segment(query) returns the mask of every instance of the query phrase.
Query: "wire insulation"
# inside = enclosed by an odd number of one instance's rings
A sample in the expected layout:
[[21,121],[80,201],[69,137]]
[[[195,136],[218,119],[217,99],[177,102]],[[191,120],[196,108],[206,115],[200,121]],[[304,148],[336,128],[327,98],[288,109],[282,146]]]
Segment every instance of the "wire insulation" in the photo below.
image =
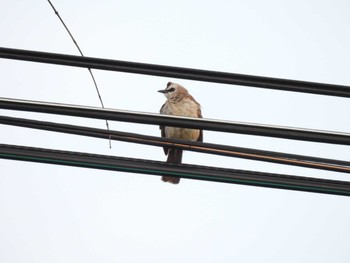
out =
[[283,79],[223,72],[160,65],[125,61],[68,55],[62,54],[25,50],[6,48],[0,48],[0,57],[4,58],[54,64],[98,69],[148,75],[185,79],[226,84],[238,85],[250,87],[308,93],[314,94],[334,96],[345,97],[350,98],[350,86],[330,84],[284,79]]
[[117,121],[157,125],[193,128],[215,131],[244,134],[299,140],[346,145],[350,145],[350,134],[337,132],[322,131],[306,129],[286,127],[245,123],[239,122],[215,120],[198,118],[183,117],[167,115],[111,109],[103,109],[95,107],[91,107],[34,101],[4,98],[0,98],[0,108],[5,109],[46,113],[72,116]]
[[137,159],[91,154],[76,152],[62,151],[29,147],[0,144],[0,158],[14,160],[35,162],[97,169],[156,175],[165,175],[190,179],[211,181],[263,187],[319,193],[346,196],[350,196],[350,182],[323,179],[319,179],[306,177],[249,171],[233,169],[228,169],[204,166],[177,164],[170,164],[165,162],[161,162]]
[[0,116],[0,123],[2,124],[57,132],[100,138],[142,144],[163,147],[175,147],[185,150],[217,155],[248,159],[297,166],[333,171],[337,172],[350,173],[350,162],[330,159],[283,153],[238,147],[199,142],[195,142],[176,139],[164,138],[152,136],[110,130],[108,133],[102,129],[57,123],[2,116]]

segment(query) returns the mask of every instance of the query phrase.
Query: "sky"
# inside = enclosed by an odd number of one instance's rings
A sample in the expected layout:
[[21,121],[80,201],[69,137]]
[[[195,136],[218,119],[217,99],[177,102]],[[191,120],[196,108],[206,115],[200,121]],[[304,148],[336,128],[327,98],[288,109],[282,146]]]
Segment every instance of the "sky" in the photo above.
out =
[[[179,185],[165,184],[156,176],[49,165],[0,159],[0,262],[268,262],[350,262],[350,201],[347,197],[182,179]],[[86,56],[280,78],[293,79],[350,86],[350,34],[348,29],[350,4],[345,0],[241,1],[66,1],[52,0]],[[106,108],[158,113],[166,98],[156,91],[164,88],[169,80],[186,87],[202,106],[202,114],[206,118],[350,133],[350,99],[334,97],[133,74],[93,70]],[[0,59],[0,97],[100,107],[96,91],[88,71],[82,68]],[[75,55],[79,53],[47,1],[18,1],[0,1],[0,46],[5,47]],[[166,157],[161,148],[113,141],[111,149],[106,140],[0,125],[1,143],[164,161]],[[349,161],[350,147],[345,146],[204,131],[205,142],[315,156]],[[184,152],[184,163],[350,181],[349,176],[345,174],[189,152]],[[63,116],[0,110],[1,115],[105,128],[105,121]],[[110,129],[160,136],[158,126],[110,122]]]

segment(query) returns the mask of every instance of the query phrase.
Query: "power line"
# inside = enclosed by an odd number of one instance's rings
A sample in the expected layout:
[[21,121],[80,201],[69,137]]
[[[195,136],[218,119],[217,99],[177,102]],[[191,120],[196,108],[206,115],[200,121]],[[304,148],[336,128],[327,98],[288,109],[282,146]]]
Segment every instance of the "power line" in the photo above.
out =
[[186,141],[177,139],[161,138],[157,137],[110,130],[108,133],[102,129],[57,123],[2,116],[0,116],[0,123],[2,124],[58,132],[86,136],[98,138],[105,138],[109,139],[155,146],[177,147],[185,150],[233,157],[269,162],[313,168],[346,173],[350,173],[350,162],[330,159],[291,154],[237,147],[199,142]]
[[276,126],[245,123],[239,122],[225,121],[174,116],[149,113],[127,111],[111,109],[105,109],[94,107],[71,105],[54,103],[42,102],[4,98],[0,98],[0,108],[5,109],[46,113],[91,118],[137,123],[181,127],[194,128],[215,131],[254,135],[299,140],[346,145],[350,145],[350,134],[346,133],[321,131],[315,130]]
[[[312,130],[234,122],[219,121],[204,119],[197,119],[127,111],[102,109],[98,108],[30,101],[7,99],[2,98],[0,102],[0,108],[58,114],[71,116],[84,117],[148,124],[195,128],[210,130],[281,138],[350,145],[350,135],[345,133]],[[65,65],[118,71],[142,74],[173,77],[212,82],[285,90],[343,97],[350,97],[350,87],[346,86],[289,80],[262,77],[220,72],[183,68],[103,59],[82,57],[42,52],[0,48],[0,57],[14,59]],[[310,157],[315,158],[313,163],[306,159],[292,160],[287,160],[290,164],[308,167],[312,166],[332,170],[337,169],[347,173],[348,165],[326,163],[330,159]],[[230,155],[245,156],[252,159],[266,159],[270,158],[277,162],[285,162],[288,157],[258,155],[248,151],[259,151],[252,149],[246,149],[238,153],[230,153],[226,150],[221,149],[221,155]],[[248,182],[242,184],[256,185],[298,190],[305,187],[286,186],[261,182],[255,183]],[[186,174],[177,174],[181,177],[215,181],[225,181],[217,178],[213,179],[209,177],[194,176]],[[183,145],[182,147],[189,147],[196,151],[204,145]],[[328,190],[316,188],[310,191],[329,193]],[[132,141],[141,140],[137,135],[132,138],[130,136],[127,140]],[[213,149],[203,149],[208,152]],[[165,142],[154,142],[160,144]],[[331,160],[337,162],[345,161]],[[147,139],[143,139],[146,144]],[[170,142],[175,144],[180,142]],[[264,153],[260,150],[259,154]],[[259,172],[251,172],[256,174]]]
[[184,178],[247,185],[310,192],[346,196],[350,196],[350,182],[304,177],[298,176],[259,172],[203,166],[179,164],[173,164],[155,161],[92,154],[28,147],[0,144],[0,158],[14,160],[26,161],[61,165],[90,168],[117,171],[156,175],[165,175]]
[[107,70],[132,73],[168,77],[201,81],[238,85],[288,91],[308,93],[344,97],[350,98],[350,87],[348,86],[329,84],[283,79],[231,73],[205,70],[150,64],[124,61],[89,57],[84,57],[53,53],[43,52],[5,48],[0,48],[0,57],[4,58],[22,60],[46,63]]

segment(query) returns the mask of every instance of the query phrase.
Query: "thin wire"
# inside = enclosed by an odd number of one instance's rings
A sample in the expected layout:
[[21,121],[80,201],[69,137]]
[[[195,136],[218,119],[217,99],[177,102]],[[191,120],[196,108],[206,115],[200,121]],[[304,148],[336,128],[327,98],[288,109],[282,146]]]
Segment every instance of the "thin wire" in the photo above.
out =
[[[74,37],[65,23],[61,17],[59,13],[54,6],[50,0],[47,0],[54,11],[54,12],[59,19],[66,30],[70,36],[73,42],[77,48],[79,52],[82,57],[85,57],[82,51]],[[96,80],[92,72],[91,68],[87,68],[93,81],[97,94],[101,104],[102,108],[105,108],[104,105]],[[108,120],[106,120],[106,126],[108,131],[110,130]],[[109,141],[109,146],[111,149],[111,141]]]

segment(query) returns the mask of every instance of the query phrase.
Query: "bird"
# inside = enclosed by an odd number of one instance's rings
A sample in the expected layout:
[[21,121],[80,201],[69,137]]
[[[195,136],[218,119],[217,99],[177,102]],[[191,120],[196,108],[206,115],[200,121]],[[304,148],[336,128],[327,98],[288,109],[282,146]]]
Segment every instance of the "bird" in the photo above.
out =
[[[171,115],[189,117],[193,117],[202,118],[201,107],[199,103],[188,93],[187,89],[179,84],[171,82],[168,82],[166,88],[163,90],[158,90],[158,92],[163,93],[167,100],[162,106],[160,110],[160,114]],[[192,141],[203,141],[203,130],[199,129],[195,129],[165,126],[160,126],[161,133],[161,137],[170,138],[180,139]],[[167,155],[167,163],[181,164],[183,151],[182,149],[170,147],[163,147],[165,155]],[[162,181],[167,182],[174,184],[179,184],[180,178],[178,177],[162,176]]]

